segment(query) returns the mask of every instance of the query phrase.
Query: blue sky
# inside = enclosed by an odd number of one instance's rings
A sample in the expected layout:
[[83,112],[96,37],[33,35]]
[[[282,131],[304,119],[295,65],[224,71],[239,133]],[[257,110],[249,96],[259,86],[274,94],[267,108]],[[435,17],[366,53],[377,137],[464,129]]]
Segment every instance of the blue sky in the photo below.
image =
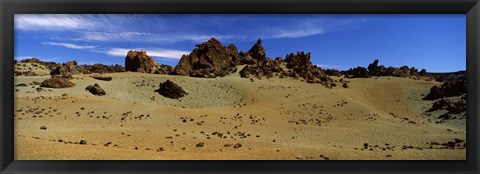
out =
[[144,50],[159,63],[175,65],[183,54],[189,54],[196,45],[214,36],[225,45],[233,43],[241,50],[248,51],[258,38],[262,39],[268,57],[275,58],[279,56],[285,58],[286,54],[299,51],[311,52],[311,62],[325,69],[333,68],[343,70],[358,66],[367,66],[375,59],[380,59],[380,64],[398,67],[404,65],[426,68],[430,72],[448,72],[466,69],[466,19],[464,14],[451,15],[291,15],[182,15],[60,15],[16,14],[15,19],[15,59],[20,60],[25,58],[36,57],[46,61],[63,62],[75,60],[81,64],[101,63],[106,64],[124,64],[124,59],[128,50]]

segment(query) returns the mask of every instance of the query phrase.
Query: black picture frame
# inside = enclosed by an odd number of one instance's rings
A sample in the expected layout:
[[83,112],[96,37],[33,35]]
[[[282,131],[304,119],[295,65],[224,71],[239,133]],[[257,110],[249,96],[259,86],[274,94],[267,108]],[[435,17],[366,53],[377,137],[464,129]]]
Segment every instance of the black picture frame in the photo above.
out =
[[[0,173],[12,173],[180,173],[243,173],[247,172],[266,173],[393,173],[479,173],[479,121],[478,117],[479,99],[479,69],[480,13],[478,0],[296,0],[178,0],[34,0],[0,0],[1,29],[0,42],[1,63],[0,74],[2,86],[0,90],[1,101],[0,108],[1,117],[0,122]],[[170,13],[193,14],[281,14],[285,13],[308,14],[318,13],[339,14],[465,14],[467,21],[467,109],[467,160],[455,161],[339,161],[42,161],[14,161],[14,134],[13,130],[14,92],[13,60],[14,54],[14,14],[124,14],[126,13],[151,14],[155,13],[164,14]]]

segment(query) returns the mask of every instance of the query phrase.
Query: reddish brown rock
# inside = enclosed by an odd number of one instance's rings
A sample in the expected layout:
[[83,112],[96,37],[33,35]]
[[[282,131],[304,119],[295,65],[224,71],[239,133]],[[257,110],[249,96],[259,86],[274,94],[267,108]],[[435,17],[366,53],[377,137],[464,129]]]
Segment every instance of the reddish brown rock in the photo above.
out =
[[106,95],[106,94],[105,90],[100,87],[96,82],[94,85],[90,85],[86,87],[86,91],[87,90],[94,95],[101,96]]
[[248,52],[250,56],[254,59],[258,61],[262,61],[266,59],[266,51],[262,45],[262,41],[263,40],[259,39],[257,41]]
[[366,78],[370,77],[368,70],[366,68],[358,66],[358,67],[352,69],[351,67],[349,70],[346,71],[346,73],[347,77],[352,78]]
[[136,72],[149,73],[155,73],[159,70],[159,66],[155,60],[151,57],[147,55],[147,52],[143,50],[141,51],[136,51],[130,50],[127,54],[126,58],[125,59],[125,70],[128,71]]
[[41,83],[40,84],[41,87],[54,88],[66,88],[75,86],[75,84],[71,82],[67,79],[63,77],[59,76],[55,76],[49,79],[45,80]]
[[169,80],[168,80],[163,83],[160,83],[160,88],[154,91],[165,97],[173,99],[177,99],[182,97],[186,95],[187,94],[183,89],[183,88],[173,82]]
[[217,39],[211,38],[209,41],[196,45],[196,48],[188,55],[183,55],[179,62],[175,67],[172,74],[177,75],[185,75],[195,77],[211,77],[224,76],[236,71],[235,63],[230,57],[232,50],[227,50],[227,48],[220,43]]

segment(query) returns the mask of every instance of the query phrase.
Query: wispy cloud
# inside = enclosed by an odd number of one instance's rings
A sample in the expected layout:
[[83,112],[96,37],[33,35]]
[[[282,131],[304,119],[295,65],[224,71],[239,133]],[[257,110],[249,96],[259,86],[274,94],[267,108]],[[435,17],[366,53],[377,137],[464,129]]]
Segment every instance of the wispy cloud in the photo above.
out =
[[15,29],[26,30],[57,30],[74,29],[78,29],[92,27],[92,22],[84,19],[81,15],[68,15],[58,14],[54,15],[48,14],[22,14],[20,15],[15,15],[14,22]]
[[330,65],[326,64],[315,64],[316,66],[327,69],[332,69],[333,68],[334,69],[339,68],[343,68],[343,66]]
[[50,42],[42,42],[43,45],[45,45],[60,46],[73,49],[92,49],[97,48],[97,46],[87,45],[79,45],[70,43],[66,43]]
[[185,51],[178,50],[160,49],[134,49],[116,48],[112,48],[104,52],[106,54],[112,56],[120,56],[125,57],[130,50],[145,50],[147,51],[147,55],[154,57],[168,59],[179,59],[185,54],[189,54],[189,52]]
[[190,34],[182,33],[184,34],[165,33],[161,34],[157,33],[139,32],[119,32],[115,33],[111,32],[81,32],[78,37],[68,38],[68,40],[79,41],[94,42],[98,41],[109,42],[114,42],[119,41],[126,42],[124,41],[133,42],[145,42],[166,43],[170,43],[186,41],[194,41],[196,42],[205,41],[213,37],[221,40],[234,38],[234,36],[228,35],[214,35]]
[[286,30],[287,29],[281,29],[275,32],[271,33],[264,38],[298,38],[310,36],[324,33],[323,29],[319,27],[313,27],[311,28],[302,28]]

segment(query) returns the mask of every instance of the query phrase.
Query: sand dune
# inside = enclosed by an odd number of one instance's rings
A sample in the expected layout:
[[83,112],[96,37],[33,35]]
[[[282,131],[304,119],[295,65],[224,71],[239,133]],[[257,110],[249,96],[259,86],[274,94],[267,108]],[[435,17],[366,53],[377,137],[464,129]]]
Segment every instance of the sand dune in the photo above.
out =
[[[349,88],[337,87],[330,89],[318,84],[312,84],[289,78],[254,79],[240,78],[238,73],[219,78],[204,78],[126,72],[120,73],[104,74],[113,77],[112,81],[95,80],[88,75],[73,75],[75,86],[70,88],[37,90],[38,85],[29,85],[25,87],[16,87],[15,100],[15,160],[48,159],[264,159],[321,159],[340,160],[361,159],[376,160],[381,159],[442,160],[447,159],[466,160],[466,150],[461,141],[466,139],[465,124],[459,123],[436,124],[421,116],[433,102],[420,100],[436,82],[390,77],[349,79]],[[182,87],[189,94],[177,100],[164,97],[153,91],[159,88],[159,84],[167,80],[171,80]],[[33,81],[43,81],[50,76],[16,76],[14,84],[29,84]],[[86,86],[98,83],[106,92],[106,96],[96,96],[84,90]],[[456,140],[459,147],[452,150],[441,144]],[[196,147],[202,141],[204,147]],[[242,146],[234,148],[238,142]],[[39,129],[44,125],[47,129]],[[85,143],[79,144],[82,139]]]

